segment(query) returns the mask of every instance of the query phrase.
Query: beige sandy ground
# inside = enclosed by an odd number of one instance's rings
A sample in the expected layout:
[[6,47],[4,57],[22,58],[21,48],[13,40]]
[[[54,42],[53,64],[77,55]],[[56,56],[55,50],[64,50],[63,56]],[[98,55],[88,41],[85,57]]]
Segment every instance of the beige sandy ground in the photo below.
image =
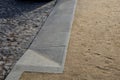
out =
[[69,45],[66,63],[65,66],[65,70],[63,74],[53,74],[33,73],[24,73],[22,76],[20,80],[120,80],[120,0],[78,0],[76,11],[75,18],[72,31],[71,38]]

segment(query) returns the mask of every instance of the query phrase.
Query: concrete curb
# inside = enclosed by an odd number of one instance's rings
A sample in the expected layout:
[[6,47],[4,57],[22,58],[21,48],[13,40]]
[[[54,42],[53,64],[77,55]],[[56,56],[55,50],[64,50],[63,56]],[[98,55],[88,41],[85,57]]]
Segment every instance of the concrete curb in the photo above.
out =
[[62,73],[64,69],[64,67],[66,56],[68,45],[69,40],[72,26],[72,24],[74,17],[75,8],[77,1],[78,0],[58,0],[58,1],[54,9],[48,18],[45,24],[42,29],[41,29],[36,37],[30,47],[26,52],[20,59],[16,64],[9,75],[7,77],[5,80],[19,80],[19,79],[21,75],[24,71],[39,72],[56,73]]

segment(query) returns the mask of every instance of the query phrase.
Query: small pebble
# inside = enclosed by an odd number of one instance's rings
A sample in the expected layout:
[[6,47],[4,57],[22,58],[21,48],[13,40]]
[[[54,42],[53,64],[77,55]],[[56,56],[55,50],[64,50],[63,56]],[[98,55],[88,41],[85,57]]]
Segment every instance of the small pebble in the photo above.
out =
[[3,65],[4,63],[4,61],[0,61],[0,65]]

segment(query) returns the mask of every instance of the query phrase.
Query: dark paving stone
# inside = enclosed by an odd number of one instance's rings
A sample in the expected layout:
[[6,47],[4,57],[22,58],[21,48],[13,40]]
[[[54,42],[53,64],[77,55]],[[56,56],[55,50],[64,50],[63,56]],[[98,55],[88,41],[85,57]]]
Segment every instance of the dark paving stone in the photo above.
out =
[[23,0],[25,1],[19,0],[0,0],[0,18],[10,18],[15,16],[16,15],[22,15],[23,12],[27,12],[35,9],[36,8],[41,6],[45,4],[45,1],[44,3],[42,2],[41,4],[41,1],[31,1],[33,2],[29,1],[27,1]]

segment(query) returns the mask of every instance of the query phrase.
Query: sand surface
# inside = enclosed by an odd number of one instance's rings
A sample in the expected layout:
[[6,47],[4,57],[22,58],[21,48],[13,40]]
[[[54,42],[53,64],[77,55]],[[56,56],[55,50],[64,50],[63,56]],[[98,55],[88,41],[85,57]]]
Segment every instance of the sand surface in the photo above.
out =
[[118,0],[78,0],[77,5],[75,16],[75,17],[72,30],[71,37],[68,50],[66,63],[65,65],[65,69],[63,74],[56,74],[36,73],[24,73],[22,76],[20,80],[120,80],[120,1]]

